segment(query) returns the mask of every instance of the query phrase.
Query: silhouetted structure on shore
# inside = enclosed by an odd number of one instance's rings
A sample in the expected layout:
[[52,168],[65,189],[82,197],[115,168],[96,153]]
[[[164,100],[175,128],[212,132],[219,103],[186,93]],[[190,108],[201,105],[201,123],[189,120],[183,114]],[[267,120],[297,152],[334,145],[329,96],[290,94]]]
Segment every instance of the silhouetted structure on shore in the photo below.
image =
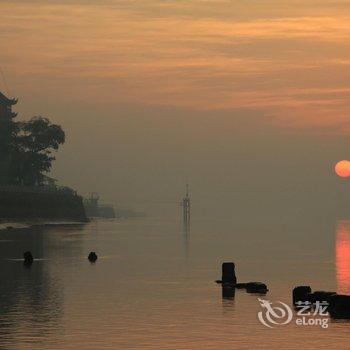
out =
[[84,199],[84,206],[87,217],[92,218],[115,218],[116,216],[115,210],[113,205],[109,204],[101,204],[99,203],[100,197],[98,193],[94,192],[92,192],[89,197]]
[[17,103],[17,99],[10,99],[0,92],[0,214],[0,220],[33,220],[37,219],[87,221],[81,198],[76,192],[68,187],[57,186],[57,181],[47,175],[51,169],[52,163],[55,159],[54,154],[65,141],[65,134],[61,126],[51,123],[49,119],[40,117],[34,117],[28,121],[15,121],[16,113],[12,111],[12,107]]
[[11,120],[17,116],[17,113],[13,112],[12,110],[12,106],[16,105],[18,101],[16,98],[11,99],[7,97],[2,93],[0,91],[0,120]]
[[0,184],[4,184],[9,182],[11,178],[11,159],[10,155],[12,146],[11,145],[11,141],[13,132],[14,124],[12,120],[18,115],[12,111],[12,107],[17,103],[17,99],[10,99],[0,92],[0,170],[1,168],[0,177]]

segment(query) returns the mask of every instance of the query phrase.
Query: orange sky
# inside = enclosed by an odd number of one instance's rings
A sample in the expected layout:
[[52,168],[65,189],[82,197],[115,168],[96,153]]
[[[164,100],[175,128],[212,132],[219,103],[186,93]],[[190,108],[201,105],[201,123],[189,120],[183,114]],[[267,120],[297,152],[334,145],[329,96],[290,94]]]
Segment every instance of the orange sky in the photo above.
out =
[[61,100],[88,103],[92,99],[97,103],[184,107],[189,109],[208,110],[239,108],[260,110],[262,115],[286,126],[331,126],[339,131],[348,130],[350,86],[350,49],[348,43],[350,39],[350,5],[345,1],[306,1],[289,0],[283,1],[253,1],[210,0],[168,1],[157,0],[139,1],[118,0],[108,1],[18,1],[1,1],[0,8],[0,48],[0,64],[6,74],[11,93],[24,96],[33,95]]
[[[201,195],[209,213],[214,207],[221,211],[224,197],[228,209],[281,207],[281,202],[297,211],[301,202],[313,208],[324,206],[335,211],[348,208],[347,182],[334,175],[334,164],[341,159],[350,159],[348,134],[350,130],[350,5],[348,1],[302,0],[61,0],[13,0],[0,2],[0,65],[5,74],[10,93],[20,99],[15,109],[23,119],[37,114],[45,116],[62,125],[67,134],[67,142],[57,155],[52,175],[62,184],[70,185],[82,193],[96,191],[109,201],[140,203],[140,210],[149,205],[149,199],[172,203],[183,192],[184,184],[189,180],[197,197],[197,208]],[[0,80],[0,90],[8,91],[4,83]]]

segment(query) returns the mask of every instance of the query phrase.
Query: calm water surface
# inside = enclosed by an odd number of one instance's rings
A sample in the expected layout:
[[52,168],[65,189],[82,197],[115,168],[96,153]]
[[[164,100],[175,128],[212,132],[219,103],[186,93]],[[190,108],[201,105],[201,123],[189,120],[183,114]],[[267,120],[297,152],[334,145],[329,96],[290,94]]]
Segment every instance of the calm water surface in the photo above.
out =
[[[349,349],[350,322],[331,322],[329,329],[291,324],[272,329],[262,326],[256,317],[260,307],[256,295],[250,295],[243,291],[236,291],[235,298],[224,299],[220,288],[213,280],[220,278],[221,261],[235,261],[239,281],[257,280],[266,282],[271,290],[265,298],[275,302],[280,300],[289,303],[292,286],[308,283],[315,289],[335,290],[350,294],[350,222],[321,218],[297,220],[276,218],[254,220],[232,219],[219,220],[199,219],[193,220],[191,231],[187,234],[182,231],[178,221],[152,218],[117,221],[96,221],[82,226],[35,228],[0,232],[0,348],[7,349],[192,349]],[[31,250],[39,259],[28,269],[19,260],[24,250]],[[96,264],[90,264],[85,257],[93,249],[100,257]]]

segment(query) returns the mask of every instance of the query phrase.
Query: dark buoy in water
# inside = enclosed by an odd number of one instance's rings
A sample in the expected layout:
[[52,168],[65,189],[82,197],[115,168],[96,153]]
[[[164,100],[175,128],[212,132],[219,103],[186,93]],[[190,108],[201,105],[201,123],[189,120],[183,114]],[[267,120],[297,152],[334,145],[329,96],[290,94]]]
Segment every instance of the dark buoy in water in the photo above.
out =
[[30,265],[32,264],[34,259],[32,253],[29,251],[27,251],[23,253],[24,263],[24,265]]
[[96,261],[98,258],[96,253],[94,252],[90,252],[88,256],[88,260],[91,262],[96,262]]

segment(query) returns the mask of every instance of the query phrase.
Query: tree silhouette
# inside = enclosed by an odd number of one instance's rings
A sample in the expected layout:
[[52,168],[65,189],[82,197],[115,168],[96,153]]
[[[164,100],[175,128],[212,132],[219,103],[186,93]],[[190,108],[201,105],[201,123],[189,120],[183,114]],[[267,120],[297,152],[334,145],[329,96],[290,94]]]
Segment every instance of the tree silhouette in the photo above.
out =
[[25,122],[17,122],[16,133],[11,160],[12,181],[18,184],[27,185],[41,185],[43,181],[43,173],[49,171],[52,166],[52,162],[55,158],[53,154],[65,141],[65,134],[60,125],[52,124],[49,119],[41,117],[35,117]]

